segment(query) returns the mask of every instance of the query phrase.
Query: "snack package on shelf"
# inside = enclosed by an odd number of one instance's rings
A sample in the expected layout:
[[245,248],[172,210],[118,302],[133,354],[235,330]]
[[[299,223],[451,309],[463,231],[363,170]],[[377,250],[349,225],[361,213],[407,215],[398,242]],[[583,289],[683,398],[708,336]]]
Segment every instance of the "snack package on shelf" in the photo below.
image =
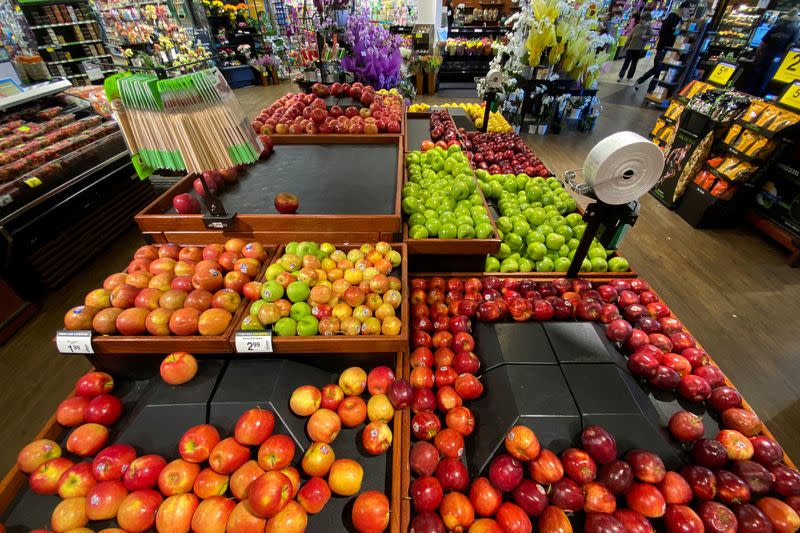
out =
[[713,86],[707,83],[697,80],[693,80],[679,92],[679,95],[688,99],[690,99],[698,94],[700,94],[714,88]]
[[758,169],[755,165],[741,160],[734,156],[730,156],[723,159],[722,163],[716,168],[717,172],[723,175],[732,181],[745,181]]
[[685,107],[684,105],[677,101],[672,101],[664,114],[668,118],[674,120],[678,120]]
[[708,170],[701,170],[695,177],[694,182],[703,189],[710,190],[714,183],[717,178]]
[[800,119],[800,115],[772,104],[758,100],[752,102],[742,118],[744,121],[765,129],[772,132],[778,132],[797,123]]
[[687,108],[699,113],[709,116],[713,120],[720,122],[725,122],[730,121],[736,118],[749,106],[751,99],[749,95],[733,91],[726,91],[715,89],[697,94],[690,99]]
[[658,134],[668,125],[663,120],[659,119],[656,123],[653,129],[650,134],[650,135],[654,137],[660,138],[662,137]]
[[710,191],[711,195],[716,197],[722,200],[729,200],[735,193],[739,186],[729,184],[723,180],[718,180],[716,184],[712,187]]

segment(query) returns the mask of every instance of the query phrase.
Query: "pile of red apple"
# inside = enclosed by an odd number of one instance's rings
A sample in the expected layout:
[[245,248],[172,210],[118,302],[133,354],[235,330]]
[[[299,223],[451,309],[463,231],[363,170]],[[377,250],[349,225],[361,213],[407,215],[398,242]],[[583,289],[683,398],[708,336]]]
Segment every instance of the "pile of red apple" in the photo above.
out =
[[[374,367],[368,374],[360,367],[351,367],[341,373],[337,384],[328,384],[320,389],[311,385],[306,385],[296,388],[290,399],[290,408],[297,416],[308,417],[305,430],[313,442],[329,444],[335,439],[342,427],[351,428],[359,427],[369,417],[369,422],[361,432],[361,445],[370,455],[378,455],[386,452],[392,444],[393,436],[389,423],[394,419],[395,411],[409,407],[411,399],[411,387],[405,379],[397,379],[393,371],[387,366]],[[361,397],[366,389],[371,395],[366,403]],[[327,462],[333,462],[332,453]]]
[[474,168],[487,170],[491,174],[517,174],[524,173],[530,176],[551,176],[552,172],[548,169],[517,133],[492,133],[466,132],[468,143],[465,148]]
[[[328,95],[318,96],[314,94],[288,93],[261,111],[251,124],[256,133],[268,135],[279,134],[373,134],[384,133],[397,134],[401,132],[402,109],[401,99],[395,95],[378,93],[371,87],[357,83],[351,84],[333,84],[330,89],[332,94],[344,96],[345,92],[352,98],[360,102],[364,107],[349,106],[343,109],[337,105],[327,107],[324,98]],[[317,94],[324,94],[319,89]]]
[[[312,439],[320,438],[305,451],[300,466],[308,480],[302,481],[300,471],[292,465],[295,454],[295,443],[288,435],[274,433],[275,416],[271,411],[255,408],[243,413],[235,425],[232,436],[223,439],[215,427],[205,423],[188,429],[177,444],[180,458],[170,461],[159,455],[138,455],[134,448],[125,444],[115,444],[104,448],[108,437],[94,433],[68,439],[67,450],[82,457],[95,456],[91,462],[75,463],[61,455],[61,448],[53,441],[43,440],[30,443],[18,455],[18,468],[29,475],[29,484],[37,494],[58,494],[63,498],[51,515],[51,528],[56,532],[77,531],[95,520],[115,520],[123,531],[143,532],[153,528],[162,533],[193,531],[197,533],[244,532],[300,533],[306,529],[308,516],[321,512],[333,494],[350,497],[360,492],[363,469],[356,461],[336,457],[330,442],[336,436],[322,424],[317,427],[309,422],[308,430]],[[356,497],[352,510],[352,523],[360,533],[381,532],[388,526],[390,503],[384,494],[368,490]],[[96,399],[108,395],[114,383],[107,374],[89,373],[76,386],[77,398],[92,393]],[[383,390],[391,377],[384,372],[377,372],[369,383],[378,390]],[[349,388],[360,375],[343,375],[344,384]],[[299,400],[292,396],[293,410]]]
[[102,335],[201,335],[206,336],[221,335],[227,328],[243,297],[258,283],[254,281],[269,255],[260,243],[247,243],[241,239],[230,239],[224,245],[212,244],[204,247],[169,244],[141,246],[135,253],[125,272],[112,274],[104,281],[103,286],[88,293],[83,305],[72,308],[65,314],[64,325],[67,330],[91,330]]
[[[431,138],[434,142],[443,141],[448,145],[455,143],[461,146],[459,131],[448,111],[445,109],[432,111],[430,118],[430,134]],[[462,129],[460,133],[462,135],[466,132]]]

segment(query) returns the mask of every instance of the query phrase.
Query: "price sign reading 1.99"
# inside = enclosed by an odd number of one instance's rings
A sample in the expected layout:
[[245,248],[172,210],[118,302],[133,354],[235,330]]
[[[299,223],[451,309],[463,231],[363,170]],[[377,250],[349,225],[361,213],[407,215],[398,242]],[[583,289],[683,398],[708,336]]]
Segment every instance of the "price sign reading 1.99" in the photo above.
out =
[[779,103],[785,106],[800,112],[800,81],[794,81],[787,89],[779,99]]
[[708,81],[721,86],[725,86],[728,84],[736,70],[737,66],[735,64],[719,62],[708,77]]
[[783,83],[792,83],[793,81],[800,80],[800,48],[792,48],[783,59],[773,79],[775,81]]

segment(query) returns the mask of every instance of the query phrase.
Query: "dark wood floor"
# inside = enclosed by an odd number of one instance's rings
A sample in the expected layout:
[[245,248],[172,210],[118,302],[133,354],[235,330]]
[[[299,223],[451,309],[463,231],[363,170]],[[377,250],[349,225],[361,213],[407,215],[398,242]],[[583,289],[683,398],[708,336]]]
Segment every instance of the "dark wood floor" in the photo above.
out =
[[[786,266],[784,252],[746,226],[733,230],[697,231],[647,195],[643,200],[640,218],[622,245],[622,253],[661,294],[739,388],[795,460],[800,459],[800,388],[795,377],[800,376],[800,360],[796,335],[796,317],[800,316],[800,272]],[[50,340],[61,324],[66,309],[82,301],[85,292],[98,286],[107,274],[123,268],[142,239],[134,227],[84,268],[83,272],[47,297],[38,316],[0,350],[0,473],[10,468],[20,447],[26,443],[52,414],[59,401],[68,393],[77,377],[89,366],[82,357],[59,356]],[[631,87],[610,83],[602,85],[603,112],[592,134],[582,134],[571,131],[561,135],[525,136],[526,140],[550,168],[557,172],[581,167],[586,154],[597,141],[616,131],[627,130],[647,134],[658,112],[640,107],[642,95],[635,95]],[[292,89],[286,85],[274,87],[255,87],[236,91],[243,107],[250,114]],[[442,103],[438,98],[421,98],[430,103]]]

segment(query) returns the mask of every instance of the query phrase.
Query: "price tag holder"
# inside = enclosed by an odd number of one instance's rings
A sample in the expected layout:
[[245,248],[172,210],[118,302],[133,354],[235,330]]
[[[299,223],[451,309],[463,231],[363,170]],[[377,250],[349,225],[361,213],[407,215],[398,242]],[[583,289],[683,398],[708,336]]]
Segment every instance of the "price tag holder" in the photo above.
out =
[[778,103],[795,111],[800,112],[800,81],[794,81],[781,96],[778,101]]
[[737,69],[737,65],[729,63],[721,62],[716,65],[716,66],[706,80],[720,86],[727,86]]
[[235,334],[235,348],[237,353],[273,353],[272,338],[272,331],[237,331]]
[[786,54],[773,78],[774,81],[785,83],[791,83],[800,79],[800,48],[792,48]]
[[56,345],[59,352],[63,354],[92,354],[94,353],[91,341],[92,337],[92,330],[59,330],[56,335]]

